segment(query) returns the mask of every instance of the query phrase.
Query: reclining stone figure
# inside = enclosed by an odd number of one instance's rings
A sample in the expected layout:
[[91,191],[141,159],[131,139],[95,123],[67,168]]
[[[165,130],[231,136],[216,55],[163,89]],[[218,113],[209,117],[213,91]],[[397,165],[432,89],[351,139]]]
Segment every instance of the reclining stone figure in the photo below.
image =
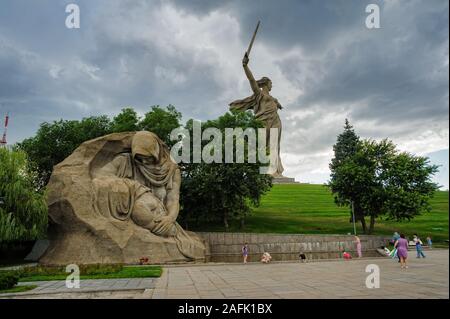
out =
[[171,159],[168,147],[153,133],[144,131],[127,133],[116,133],[83,143],[72,155],[55,167],[48,186],[48,196],[50,227],[50,246],[39,262],[47,264],[90,263],[137,263],[142,255],[149,256],[153,262],[165,262],[204,259],[206,246],[196,234],[184,231],[176,221],[179,211],[179,194],[181,182],[181,175],[177,164]]

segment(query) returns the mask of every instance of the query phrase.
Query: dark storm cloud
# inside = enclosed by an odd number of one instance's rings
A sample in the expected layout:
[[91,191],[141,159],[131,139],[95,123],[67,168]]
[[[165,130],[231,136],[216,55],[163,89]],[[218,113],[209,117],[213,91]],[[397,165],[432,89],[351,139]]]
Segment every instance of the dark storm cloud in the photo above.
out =
[[[119,105],[133,105],[138,106],[158,104],[165,105],[172,104],[181,106],[186,105],[195,106],[200,97],[206,100],[213,100],[218,89],[217,84],[212,78],[214,71],[213,66],[208,64],[191,64],[194,58],[192,54],[186,53],[181,55],[175,59],[169,56],[157,46],[150,43],[143,43],[137,39],[124,41],[104,35],[98,35],[96,41],[97,45],[95,49],[84,54],[84,60],[99,68],[97,74],[101,79],[110,79],[102,89],[108,92]],[[122,75],[118,77],[121,67],[127,68]]]
[[[280,61],[279,65],[286,77],[304,89],[304,94],[293,103],[290,108],[308,114],[296,119],[296,115],[288,112],[287,130],[296,132],[288,135],[286,144],[298,146],[291,149],[293,154],[297,152],[311,154],[320,150],[324,151],[335,142],[335,136],[341,131],[345,116],[350,118],[356,129],[363,137],[380,138],[388,137],[398,141],[415,138],[425,131],[430,129],[442,137],[441,148],[446,147],[445,139],[448,135],[448,21],[447,3],[434,1],[435,6],[427,7],[413,2],[405,7],[399,6],[391,7],[382,14],[382,30],[349,29],[347,35],[342,36],[342,42],[336,41],[332,45],[324,47],[322,57],[306,54]],[[323,118],[330,114],[334,115],[334,122],[325,124]],[[418,148],[413,152],[421,152]],[[296,124],[300,128],[295,130]]]
[[[425,2],[421,1],[370,1],[380,5],[382,29],[376,30],[365,29],[366,5],[370,2],[358,1],[262,1],[254,2],[228,1],[207,1],[207,6],[200,6],[205,1],[172,1],[192,14],[207,15],[216,10],[227,10],[240,20],[242,42],[247,42],[257,20],[263,20],[258,37],[266,46],[283,50],[290,50],[297,47],[301,48],[301,53],[291,57],[279,58],[277,65],[289,81],[302,90],[303,94],[295,101],[289,104],[284,115],[286,131],[290,131],[288,144],[299,146],[289,148],[289,152],[295,153],[301,150],[309,153],[328,148],[341,128],[344,118],[349,117],[354,121],[370,121],[374,124],[389,123],[396,126],[392,131],[378,132],[374,137],[392,136],[399,137],[410,134],[427,122],[445,128],[445,122],[448,118],[448,3],[444,1]],[[334,113],[337,117],[334,125],[325,127],[318,132],[307,131],[320,125],[321,115]],[[295,121],[294,111],[309,111],[315,111],[305,118]],[[362,127],[360,131],[374,133],[375,129]],[[292,142],[303,141],[302,146]],[[402,127],[399,133],[398,126]]]
[[[213,99],[218,89],[216,83],[211,77],[214,72],[213,65],[206,63],[192,64],[194,52],[180,52],[178,57],[170,56],[154,43],[137,38],[125,38],[113,27],[118,23],[120,28],[127,29],[130,20],[139,23],[144,22],[134,20],[133,14],[141,9],[137,2],[122,2],[104,1],[93,6],[87,5],[87,2],[78,2],[82,11],[82,29],[74,31],[67,30],[64,25],[65,18],[64,5],[53,5],[47,1],[39,1],[35,3],[13,2],[2,4],[2,20],[0,24],[0,107],[1,117],[8,110],[11,114],[9,141],[14,142],[31,135],[42,121],[51,121],[61,118],[74,119],[92,115],[115,114],[124,106],[133,106],[143,113],[152,105],[177,105],[185,113],[182,106],[188,106],[191,116],[196,114],[206,116],[211,110],[195,110],[200,96],[207,101]],[[40,27],[33,34],[32,26],[40,23]],[[178,82],[172,80],[178,74],[180,78]],[[155,2],[144,6],[148,9]],[[92,14],[92,10],[96,10],[96,14]],[[36,12],[35,16],[28,12]]]
[[[357,0],[352,1],[344,0],[331,1],[323,0],[308,0],[304,1],[294,0],[287,0],[275,1],[271,0],[249,1],[232,0],[228,1],[193,1],[171,0],[178,6],[193,14],[205,15],[215,10],[227,10],[239,19],[242,31],[241,35],[244,42],[248,41],[250,36],[253,31],[258,20],[262,20],[261,29],[258,36],[258,41],[263,41],[266,45],[283,48],[299,45],[308,50],[320,50],[337,34],[357,24],[363,24],[366,17],[365,8],[367,4],[363,1]],[[369,3],[380,3],[380,1],[372,1]]]
[[[161,1],[101,0],[95,1],[7,0],[0,3],[0,116],[8,109],[12,112],[10,142],[18,141],[33,134],[41,122],[62,118],[73,119],[102,114],[115,115],[122,107],[133,106],[142,114],[153,104],[174,104],[183,114],[184,118],[210,119],[224,113],[229,101],[251,94],[239,61],[249,42],[257,20],[261,20],[261,27],[252,53],[250,65],[256,76],[267,75],[274,79],[273,93],[285,107],[280,113],[283,121],[283,151],[287,173],[306,181],[322,182],[327,179],[327,165],[336,136],[341,130],[347,116],[362,137],[379,138],[389,137],[404,148],[421,154],[448,148],[448,2],[443,0],[425,1],[341,1],[311,0],[251,1],[181,0]],[[79,4],[81,11],[81,30],[65,29],[65,5],[72,2]],[[370,3],[378,3],[381,9],[381,29],[371,31],[365,27],[365,6]]]
[[5,100],[16,99],[31,94],[33,87],[33,83],[34,79],[26,76],[29,71],[25,60],[15,50],[0,39],[0,74],[4,74],[0,78],[0,96]]
[[[317,83],[312,75],[311,81],[304,82],[314,84],[306,88],[308,93],[298,101],[306,108],[318,103],[329,105],[368,100],[367,106],[363,103],[351,113],[356,117],[375,117],[393,120],[419,118],[427,114],[438,118],[448,114],[448,105],[443,99],[446,95],[448,83],[448,67],[445,63],[449,51],[445,48],[448,43],[448,32],[445,28],[448,24],[448,14],[437,7],[434,12],[421,12],[420,7],[416,7],[416,14],[413,19],[407,18],[399,22],[396,15],[390,17],[388,13],[383,21],[383,30],[366,30],[355,35],[355,41],[342,48],[338,46],[339,54],[333,53],[333,47],[324,48],[331,52],[320,62],[323,75]],[[291,79],[295,80],[297,74],[301,74],[303,70],[295,68],[295,61],[286,61],[281,66]],[[415,32],[405,32],[411,29]]]

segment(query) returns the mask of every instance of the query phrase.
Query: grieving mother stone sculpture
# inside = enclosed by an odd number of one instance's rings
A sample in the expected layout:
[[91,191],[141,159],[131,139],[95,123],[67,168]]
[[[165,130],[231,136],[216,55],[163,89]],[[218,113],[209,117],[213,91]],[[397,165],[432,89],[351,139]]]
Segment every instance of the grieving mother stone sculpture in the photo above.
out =
[[205,255],[205,244],[196,234],[184,231],[176,221],[179,210],[180,171],[176,163],[171,159],[168,148],[154,133],[142,131],[134,133],[115,133],[83,143],[74,153],[61,163],[55,166],[51,179],[47,187],[50,225],[49,229],[50,245],[39,262],[47,264],[92,263],[137,263],[141,257],[147,257],[154,263],[203,259]]

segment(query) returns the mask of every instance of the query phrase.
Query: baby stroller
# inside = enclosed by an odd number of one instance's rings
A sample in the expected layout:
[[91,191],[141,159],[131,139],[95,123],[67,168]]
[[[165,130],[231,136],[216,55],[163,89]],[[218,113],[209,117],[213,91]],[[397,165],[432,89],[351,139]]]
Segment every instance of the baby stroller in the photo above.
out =
[[392,250],[389,255],[392,259],[394,259],[398,258],[397,252],[397,248],[396,248],[392,249]]

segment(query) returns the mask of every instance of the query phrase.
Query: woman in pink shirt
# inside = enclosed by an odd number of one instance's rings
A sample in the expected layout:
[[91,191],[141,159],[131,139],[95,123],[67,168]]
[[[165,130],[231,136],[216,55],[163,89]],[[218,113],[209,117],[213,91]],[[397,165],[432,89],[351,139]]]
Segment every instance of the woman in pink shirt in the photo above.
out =
[[395,242],[394,247],[397,248],[397,254],[400,259],[401,266],[401,270],[402,269],[408,268],[407,264],[408,248],[408,242],[405,238],[405,234],[401,234],[399,239]]

